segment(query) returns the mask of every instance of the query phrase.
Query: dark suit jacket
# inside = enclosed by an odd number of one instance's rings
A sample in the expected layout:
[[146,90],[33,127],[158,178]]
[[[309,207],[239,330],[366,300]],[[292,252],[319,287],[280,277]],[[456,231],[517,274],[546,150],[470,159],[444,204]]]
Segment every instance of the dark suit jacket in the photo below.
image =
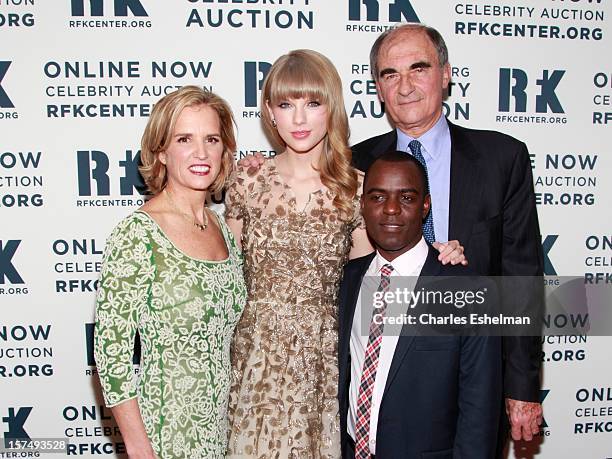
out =
[[[536,209],[530,160],[525,144],[509,136],[498,132],[468,129],[449,123],[451,142],[450,199],[449,208],[449,240],[458,240],[465,248],[465,254],[471,269],[484,276],[541,276],[543,271],[543,259],[539,227]],[[527,401],[539,401],[539,393],[541,357],[541,339],[537,337],[505,337],[503,341],[504,354],[504,395],[510,398]],[[376,158],[388,150],[395,150],[398,134],[394,131],[369,139],[353,146],[353,164],[364,172]],[[526,288],[513,290],[515,305],[522,307],[517,312],[538,310],[542,308],[541,291]]]
[[[441,459],[490,459],[494,456],[500,411],[501,385],[501,339],[496,337],[424,336],[400,336],[393,358],[380,408],[377,429],[376,456],[386,459],[436,458]],[[375,255],[371,254],[351,261],[344,267],[344,277],[340,287],[339,336],[339,395],[343,457],[351,457],[348,446],[347,417],[349,402],[350,368],[350,337],[355,307],[363,276]],[[469,273],[469,269],[459,266],[443,266],[437,260],[437,252],[431,247],[420,276],[455,276]]]

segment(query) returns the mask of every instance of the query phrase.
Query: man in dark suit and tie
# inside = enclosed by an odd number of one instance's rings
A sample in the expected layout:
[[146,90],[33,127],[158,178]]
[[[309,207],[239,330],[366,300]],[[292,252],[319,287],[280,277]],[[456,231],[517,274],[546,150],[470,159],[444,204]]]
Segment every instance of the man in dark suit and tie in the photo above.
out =
[[[444,265],[437,260],[438,252],[429,245],[422,236],[422,224],[429,212],[430,202],[425,169],[415,158],[402,152],[387,152],[374,161],[365,175],[361,207],[368,233],[376,249],[375,253],[351,261],[346,265],[339,295],[339,392],[342,450],[344,459],[379,457],[385,459],[440,458],[490,459],[494,454],[499,420],[501,391],[501,338],[482,336],[403,336],[383,333],[390,325],[380,325],[372,311],[372,300],[363,280],[365,276],[377,276],[380,280],[380,290],[384,291],[396,276],[452,276],[468,274],[469,267]],[[390,317],[389,308],[373,311]]]
[[[525,144],[509,136],[497,132],[468,129],[450,123],[442,114],[442,101],[451,77],[447,49],[442,37],[435,29],[419,24],[407,24],[383,33],[375,42],[370,53],[371,72],[376,82],[378,94],[395,129],[389,133],[368,139],[353,147],[353,163],[365,172],[377,157],[390,149],[403,151],[415,156],[425,167],[428,175],[431,198],[430,215],[423,228],[427,242],[457,240],[465,247],[465,255],[470,267],[482,276],[542,276],[543,259],[529,156]],[[543,416],[539,399],[539,382],[541,359],[541,340],[537,337],[509,337],[503,338],[504,386],[505,410],[508,416],[500,431],[499,456],[507,437],[507,423],[509,418],[513,439],[530,440],[538,431]],[[512,292],[519,296],[515,301],[525,311],[540,307],[541,299],[534,289]]]

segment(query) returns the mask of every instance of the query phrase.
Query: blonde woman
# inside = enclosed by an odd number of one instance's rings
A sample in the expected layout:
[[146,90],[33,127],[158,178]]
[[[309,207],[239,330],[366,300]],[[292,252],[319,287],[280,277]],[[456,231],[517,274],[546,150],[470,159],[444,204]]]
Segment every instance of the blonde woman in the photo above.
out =
[[331,62],[319,53],[308,50],[296,50],[278,59],[271,68],[262,89],[262,111],[265,130],[282,148],[282,153],[257,168],[239,170],[226,195],[226,219],[236,238],[242,242],[248,294],[248,301],[233,344],[233,381],[230,404],[231,433],[228,453],[230,457],[301,458],[338,458],[340,454],[337,391],[337,291],[343,264],[351,257],[364,255],[372,251],[359,214],[359,199],[362,177],[351,166],[348,122],[344,107],[340,77]]
[[[222,188],[233,167],[235,144],[232,115],[227,103],[214,94],[194,86],[187,86],[162,98],[154,107],[142,138],[141,156],[143,165],[141,172],[153,197],[141,208],[120,222],[108,239],[96,312],[95,355],[105,400],[119,425],[129,457],[149,458],[223,458],[226,450],[227,430],[227,405],[230,382],[230,343],[246,299],[240,251],[224,221],[205,207],[206,194]],[[137,330],[142,344],[141,376],[138,380],[133,376],[132,351]]]

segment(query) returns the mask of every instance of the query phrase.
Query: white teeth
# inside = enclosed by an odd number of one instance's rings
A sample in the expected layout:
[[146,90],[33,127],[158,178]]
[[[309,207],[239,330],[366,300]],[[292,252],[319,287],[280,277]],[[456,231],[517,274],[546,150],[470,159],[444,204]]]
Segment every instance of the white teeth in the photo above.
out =
[[210,167],[209,166],[205,166],[193,165],[195,166],[191,166],[190,169],[191,170],[195,172],[199,172],[204,173],[209,171],[210,169]]

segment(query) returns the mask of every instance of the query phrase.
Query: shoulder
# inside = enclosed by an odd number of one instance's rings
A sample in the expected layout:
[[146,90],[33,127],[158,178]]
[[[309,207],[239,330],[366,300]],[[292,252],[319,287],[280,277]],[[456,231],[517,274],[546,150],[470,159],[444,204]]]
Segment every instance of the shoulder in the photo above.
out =
[[350,260],[344,265],[344,276],[353,275],[361,272],[365,272],[375,256],[375,252],[370,253],[370,254]]
[[237,167],[230,177],[228,190],[243,191],[246,189],[249,191],[253,191],[255,185],[259,183],[260,185],[266,183],[268,178],[274,171],[274,162],[270,159],[266,159],[259,168],[253,167]]
[[148,240],[151,232],[156,226],[153,220],[145,212],[139,211],[135,211],[120,221],[113,229],[107,240],[107,245],[119,245],[139,240],[142,241]]
[[365,151],[366,152],[372,149],[376,145],[384,141],[387,141],[395,135],[395,131],[389,131],[389,132],[376,136],[366,139],[352,146],[351,148],[354,153],[360,153]]
[[374,159],[386,150],[395,147],[397,135],[395,130],[394,130],[384,134],[370,138],[358,143],[351,148],[353,165],[361,170],[367,170]]
[[113,230],[113,233],[131,229],[136,228],[145,227],[149,228],[152,226],[153,222],[152,218],[144,211],[139,210],[135,211],[123,219],[117,224]]
[[237,167],[235,171],[233,172],[232,177],[241,182],[257,181],[259,177],[266,177],[272,173],[275,167],[272,159],[268,158],[262,163],[260,167]]
[[507,134],[497,131],[468,128],[449,123],[449,128],[451,135],[451,141],[463,141],[468,142],[478,149],[486,150],[488,154],[504,153],[526,149],[525,143]]

